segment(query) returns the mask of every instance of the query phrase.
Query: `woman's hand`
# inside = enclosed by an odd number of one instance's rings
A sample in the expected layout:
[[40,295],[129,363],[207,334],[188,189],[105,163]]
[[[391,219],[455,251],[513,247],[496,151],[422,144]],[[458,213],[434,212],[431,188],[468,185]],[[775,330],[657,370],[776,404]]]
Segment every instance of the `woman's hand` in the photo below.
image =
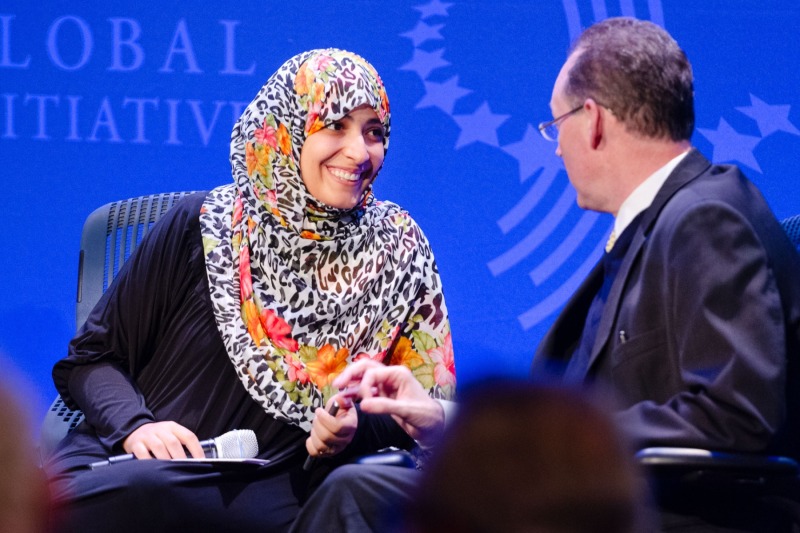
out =
[[132,454],[138,459],[187,459],[186,451],[187,449],[193,458],[204,458],[205,454],[196,435],[190,430],[174,422],[169,421],[146,423],[132,432],[123,442],[123,447],[126,452]]
[[376,414],[390,414],[394,419],[411,437],[423,446],[432,446],[438,441],[444,430],[445,417],[443,408],[439,402],[431,398],[407,367],[400,365],[387,366],[371,360],[361,360],[347,367],[333,382],[333,386],[357,391],[358,396],[362,398],[360,405],[362,412]]
[[[310,456],[335,455],[342,451],[353,439],[357,426],[357,413],[350,398],[342,393],[330,399],[325,409],[317,408],[309,437],[306,441],[306,448]],[[335,400],[339,403],[338,411],[334,417],[327,410]]]

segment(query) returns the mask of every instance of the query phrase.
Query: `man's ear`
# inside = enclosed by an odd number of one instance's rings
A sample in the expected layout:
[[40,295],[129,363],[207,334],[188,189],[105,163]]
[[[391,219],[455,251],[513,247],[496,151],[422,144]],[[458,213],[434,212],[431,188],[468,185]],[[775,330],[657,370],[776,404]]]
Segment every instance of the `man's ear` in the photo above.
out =
[[592,149],[597,149],[600,145],[602,141],[604,132],[604,116],[602,108],[592,98],[588,98],[584,104],[584,109],[588,122],[588,130],[590,145]]

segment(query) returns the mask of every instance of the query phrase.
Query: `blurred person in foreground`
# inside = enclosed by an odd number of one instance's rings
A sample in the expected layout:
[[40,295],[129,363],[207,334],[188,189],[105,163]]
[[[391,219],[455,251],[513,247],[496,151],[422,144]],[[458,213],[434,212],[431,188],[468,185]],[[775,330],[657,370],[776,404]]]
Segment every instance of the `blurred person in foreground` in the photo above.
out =
[[620,437],[609,413],[578,389],[539,385],[520,381],[501,380],[488,382],[464,393],[457,415],[437,451],[430,459],[409,509],[409,530],[416,533],[453,532],[489,533],[493,531],[555,533],[629,533],[650,531],[644,479],[633,464],[632,451]]
[[[51,531],[52,512],[44,472],[37,466],[35,455],[36,446],[32,437],[29,422],[21,402],[23,396],[9,379],[0,380],[0,532],[19,533],[42,533]],[[4,364],[6,379],[9,375],[8,366]]]

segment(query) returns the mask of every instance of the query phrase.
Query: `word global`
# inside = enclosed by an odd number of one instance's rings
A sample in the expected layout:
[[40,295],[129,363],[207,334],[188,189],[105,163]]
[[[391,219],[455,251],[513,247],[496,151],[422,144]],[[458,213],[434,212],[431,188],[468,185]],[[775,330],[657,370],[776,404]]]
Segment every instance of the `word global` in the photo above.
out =
[[[55,19],[43,36],[48,59],[52,65],[63,71],[81,70],[89,65],[95,52],[95,32],[89,23],[81,17],[68,15]],[[107,19],[112,28],[108,48],[110,62],[106,70],[117,72],[129,72],[141,69],[146,62],[147,56],[145,48],[141,41],[143,33],[142,26],[136,19],[115,17]],[[22,47],[38,41],[29,34],[19,35],[14,32],[15,15],[0,14],[0,68],[27,70],[36,66],[30,51]],[[161,45],[158,52],[164,50],[164,59],[157,71],[164,73],[174,72],[173,60],[181,57],[185,73],[199,74],[204,72],[198,60],[186,20],[180,19],[165,50]],[[243,69],[237,67],[235,50],[236,27],[241,21],[229,20],[218,20],[223,28],[223,66],[218,72],[222,75],[252,75],[257,67],[255,61]]]

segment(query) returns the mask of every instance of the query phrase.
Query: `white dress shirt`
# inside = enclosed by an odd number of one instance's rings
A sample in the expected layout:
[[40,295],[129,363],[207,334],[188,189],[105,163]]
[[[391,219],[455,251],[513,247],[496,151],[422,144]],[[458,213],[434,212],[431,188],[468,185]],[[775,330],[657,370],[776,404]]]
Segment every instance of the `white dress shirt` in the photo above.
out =
[[634,190],[623,202],[615,218],[613,231],[615,236],[619,236],[635,217],[651,205],[655,197],[667,178],[687,154],[689,149],[674,158],[655,172],[634,189]]

